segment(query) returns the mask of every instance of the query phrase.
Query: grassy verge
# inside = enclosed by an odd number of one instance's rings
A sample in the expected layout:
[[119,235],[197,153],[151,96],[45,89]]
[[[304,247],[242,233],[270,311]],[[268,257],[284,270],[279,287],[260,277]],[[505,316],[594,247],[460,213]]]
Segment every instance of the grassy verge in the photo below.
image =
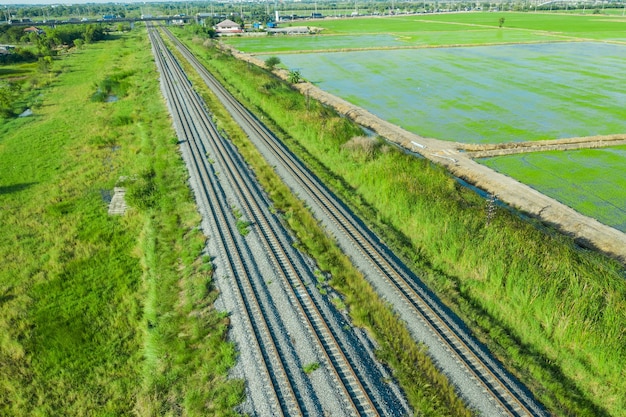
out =
[[[0,395],[0,415],[83,415],[96,410],[103,414],[129,414],[133,407],[135,386],[140,382],[141,342],[140,326],[142,290],[139,263],[133,252],[141,222],[137,216],[113,217],[107,215],[106,199],[113,188],[123,161],[129,159],[133,140],[131,129],[124,127],[114,133],[109,127],[112,116],[127,105],[106,106],[89,102],[93,79],[99,77],[99,71],[114,71],[112,56],[120,68],[138,65],[131,56],[122,57],[131,46],[120,43],[94,45],[89,51],[77,53],[56,61],[50,84],[24,94],[41,93],[42,105],[28,118],[6,120],[0,146],[0,225],[0,255],[3,261],[0,267],[0,361],[2,368]],[[95,141],[97,135],[110,137],[116,148]]]
[[[228,415],[243,394],[240,381],[224,382],[227,369],[234,360],[233,347],[224,340],[228,321],[209,306],[216,295],[211,286],[211,264],[200,256],[204,239],[196,229],[199,219],[185,181],[185,172],[159,90],[156,71],[151,62],[149,43],[141,32],[132,32],[112,41],[97,43],[55,61],[49,85],[39,84],[42,104],[31,118],[5,120],[0,139],[0,310],[0,415],[162,415],[173,412],[191,415]],[[125,176],[131,210],[124,216],[108,216],[107,202],[120,176]],[[114,102],[91,101],[97,85],[108,78],[121,79],[131,87]]]
[[624,416],[626,384],[620,363],[625,356],[626,292],[622,266],[598,254],[577,249],[568,238],[547,232],[505,210],[498,210],[494,219],[486,227],[484,199],[462,187],[438,167],[380,145],[373,157],[341,147],[354,135],[355,128],[328,110],[306,100],[263,72],[196,44],[190,45],[206,58],[206,65],[224,79],[238,98],[252,107],[317,173],[359,213],[371,223],[379,233],[474,330],[490,347],[533,391],[552,412],[559,415]]
[[[215,97],[209,91],[197,76],[194,82],[218,120],[218,126],[228,134],[246,160],[251,164],[260,182],[267,191],[276,209],[280,212],[298,239],[300,248],[317,260],[319,267],[332,276],[330,284],[344,295],[356,325],[367,327],[379,344],[378,356],[390,366],[408,398],[411,405],[419,415],[436,416],[468,416],[472,414],[455,393],[455,389],[433,364],[424,347],[415,344],[405,326],[377,294],[336,245],[333,239],[325,234],[302,201],[296,198],[267,163]],[[326,133],[331,134],[335,125],[347,127],[344,120],[329,113],[327,120],[331,129]],[[219,53],[214,59],[221,59]],[[189,69],[187,73],[192,74],[193,70]]]

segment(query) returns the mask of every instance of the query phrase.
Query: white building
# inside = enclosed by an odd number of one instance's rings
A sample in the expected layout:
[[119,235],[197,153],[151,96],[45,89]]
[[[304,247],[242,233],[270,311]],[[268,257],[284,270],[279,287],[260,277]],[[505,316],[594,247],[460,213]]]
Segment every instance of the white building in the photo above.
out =
[[239,24],[228,19],[225,20],[217,24],[214,28],[218,34],[243,33],[241,32],[243,32]]

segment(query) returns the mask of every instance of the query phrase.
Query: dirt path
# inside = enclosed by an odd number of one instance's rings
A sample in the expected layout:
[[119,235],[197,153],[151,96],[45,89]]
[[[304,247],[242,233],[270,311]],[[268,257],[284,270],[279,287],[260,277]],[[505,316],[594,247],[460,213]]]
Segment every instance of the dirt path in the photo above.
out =
[[[626,264],[626,234],[586,216],[522,183],[478,163],[473,160],[481,152],[491,152],[500,151],[505,153],[522,152],[536,150],[546,150],[553,146],[557,149],[574,149],[574,147],[611,146],[626,142],[626,134],[585,138],[574,138],[550,141],[489,145],[469,145],[422,137],[383,120],[364,109],[353,105],[342,99],[332,95],[307,82],[301,82],[293,87],[308,96],[334,108],[340,113],[381,136],[438,164],[445,166],[452,174],[489,193],[497,195],[498,199],[519,210],[538,219],[572,237],[582,246],[600,250]],[[264,67],[264,61],[228,47],[235,57],[259,66]],[[274,74],[287,81],[290,74],[285,70],[275,70]]]
[[549,140],[522,142],[501,143],[497,144],[467,144],[455,143],[456,150],[462,150],[466,151],[466,155],[471,158],[479,158],[533,152],[538,152],[552,150],[563,150],[586,149],[622,145],[626,145],[626,134],[617,134],[613,135],[606,135]]

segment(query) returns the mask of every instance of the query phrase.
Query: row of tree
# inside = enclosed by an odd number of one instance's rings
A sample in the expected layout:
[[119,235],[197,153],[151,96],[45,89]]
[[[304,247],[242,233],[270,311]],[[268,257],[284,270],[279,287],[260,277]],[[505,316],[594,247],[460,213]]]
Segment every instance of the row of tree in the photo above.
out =
[[26,32],[23,26],[0,25],[0,43],[9,44],[24,44],[35,46],[39,55],[53,55],[55,50],[63,46],[75,46],[77,41],[80,43],[89,43],[105,39],[106,33],[105,28],[99,24],[90,24],[86,25],[64,25],[53,28],[46,28],[45,31],[37,32],[36,31]]
[[123,17],[129,14],[136,15],[137,17],[141,14],[140,10],[140,6],[129,4],[115,4],[111,3],[105,4],[100,4],[91,3],[87,4],[61,4],[50,6],[32,6],[28,5],[4,6],[4,16],[6,20],[28,18],[38,20],[61,19],[75,17],[99,16],[109,14]]
[[[0,25],[0,43],[17,45],[14,49],[9,49],[9,53],[0,54],[0,65],[24,62],[38,62],[39,72],[48,73],[53,65],[53,57],[62,46],[80,46],[84,43],[89,43],[105,39],[106,33],[102,25],[89,25],[66,25],[49,29],[45,32],[25,32],[23,27],[16,27],[5,25]],[[22,79],[11,81],[0,81],[0,119],[4,118],[13,117],[21,113],[28,105],[23,97],[29,94],[22,89],[24,83]]]

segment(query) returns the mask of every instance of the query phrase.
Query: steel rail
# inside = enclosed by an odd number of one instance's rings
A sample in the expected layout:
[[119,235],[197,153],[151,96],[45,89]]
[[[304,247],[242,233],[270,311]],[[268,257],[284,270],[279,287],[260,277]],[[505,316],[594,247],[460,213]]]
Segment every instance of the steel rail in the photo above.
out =
[[[210,176],[201,152],[196,142],[194,133],[190,130],[194,124],[189,118],[187,103],[181,102],[180,91],[180,84],[188,83],[187,79],[180,76],[174,76],[170,71],[178,66],[170,57],[169,62],[165,56],[169,54],[159,37],[150,30],[151,40],[158,50],[155,54],[161,72],[165,80],[164,84],[168,93],[168,99],[178,118],[179,124],[185,133],[186,140],[190,149],[194,165],[202,180],[201,186],[204,190],[200,197],[204,200],[205,206],[210,208],[212,218],[217,225],[216,230],[227,261],[227,267],[234,277],[249,276],[244,262],[223,208],[220,204],[211,204],[210,201],[219,201],[217,194],[211,183]],[[255,296],[244,296],[245,292],[255,294],[250,288],[244,288],[246,280],[235,279],[238,286],[239,303],[243,306],[246,319],[254,334],[251,339],[262,360],[265,376],[271,387],[268,391],[275,397],[275,402],[279,408],[273,411],[281,415],[304,415],[300,406],[298,398],[294,391],[278,350],[272,338],[272,334],[264,320],[253,320],[252,317],[265,317]]]
[[255,135],[261,138],[275,157],[284,162],[286,168],[320,205],[329,217],[352,241],[355,247],[381,272],[381,276],[394,286],[396,290],[449,349],[456,354],[458,358],[479,383],[489,392],[504,412],[512,416],[529,416],[546,414],[538,406],[520,398],[528,396],[509,389],[510,383],[503,381],[509,378],[485,362],[496,362],[494,358],[489,358],[481,349],[476,347],[476,342],[456,325],[450,317],[426,291],[415,284],[417,278],[406,272],[400,261],[391,258],[388,248],[383,248],[371,232],[357,222],[344,206],[317,180],[311,180],[315,177],[279,142],[277,138],[239,103],[200,63],[183,44],[167,31],[168,36],[174,39],[180,49],[209,86],[225,105],[237,120],[243,121],[243,128],[251,136]]
[[266,212],[258,201],[259,190],[252,190],[248,180],[244,179],[239,169],[234,168],[239,166],[225,146],[221,137],[213,123],[209,120],[201,119],[200,122],[205,124],[205,128],[212,133],[207,137],[211,142],[210,147],[216,150],[215,156],[226,169],[226,175],[234,186],[241,202],[250,216],[254,218],[262,231],[260,235],[262,244],[266,247],[273,263],[278,267],[278,271],[285,282],[289,283],[286,289],[299,310],[316,342],[320,346],[331,371],[340,385],[350,407],[360,415],[379,415],[377,407],[362,384],[358,375],[344,351],[334,332],[328,324],[316,301],[307,292],[305,299],[302,294],[298,295],[294,288],[306,288],[304,281],[300,277],[296,267],[285,249],[286,245],[277,235]]

